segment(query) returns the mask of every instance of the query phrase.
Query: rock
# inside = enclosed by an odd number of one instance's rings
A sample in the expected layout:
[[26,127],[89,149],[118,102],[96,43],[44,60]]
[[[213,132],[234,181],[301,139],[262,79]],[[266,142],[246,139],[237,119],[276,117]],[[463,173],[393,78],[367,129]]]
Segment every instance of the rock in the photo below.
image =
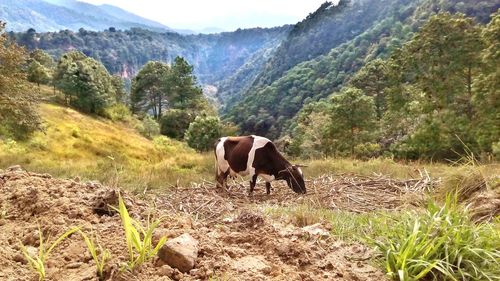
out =
[[172,278],[175,273],[175,270],[171,267],[169,265],[165,264],[166,265],[162,265],[158,271],[159,274],[163,276],[167,276],[171,278]]
[[12,172],[23,171],[22,167],[19,165],[13,165],[15,166],[11,166],[6,169],[7,172]]
[[26,258],[24,257],[25,256],[19,253],[15,253],[12,258],[12,260],[19,263],[26,264],[27,262]]
[[195,262],[198,255],[198,241],[196,240],[190,235],[187,233],[173,239],[167,241],[159,251],[158,254],[159,258],[166,262],[169,266],[176,268],[182,272],[188,272],[194,268]]
[[321,223],[317,223],[315,224],[303,227],[302,230],[304,232],[312,236],[329,237],[330,235],[329,231],[325,230],[322,226]]
[[260,272],[265,273],[267,274],[271,272],[271,268],[266,262],[265,258],[262,256],[246,256],[234,261],[232,267],[239,272]]

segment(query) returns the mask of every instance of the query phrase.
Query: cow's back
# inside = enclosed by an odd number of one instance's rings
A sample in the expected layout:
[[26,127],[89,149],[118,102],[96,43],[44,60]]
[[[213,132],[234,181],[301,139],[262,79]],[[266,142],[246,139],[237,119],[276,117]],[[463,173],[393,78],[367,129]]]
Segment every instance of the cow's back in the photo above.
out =
[[241,137],[228,137],[224,144],[224,149],[225,153],[224,158],[229,164],[231,168],[234,172],[239,173],[243,172],[247,170],[247,163],[250,151],[253,145],[254,139],[252,136],[243,136]]
[[239,173],[243,172],[247,170],[247,164],[249,153],[253,145],[254,138],[251,136],[242,136],[240,137],[224,137],[218,140],[215,147],[215,152],[218,168],[222,172],[227,172],[230,167],[233,173]]

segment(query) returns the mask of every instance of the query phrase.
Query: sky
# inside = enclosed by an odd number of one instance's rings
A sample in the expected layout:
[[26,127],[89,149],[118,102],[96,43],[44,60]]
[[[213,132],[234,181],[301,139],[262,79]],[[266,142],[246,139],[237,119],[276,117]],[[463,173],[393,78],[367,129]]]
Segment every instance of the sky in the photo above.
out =
[[310,13],[315,11],[326,0],[79,0],[94,4],[109,4],[114,5],[138,15],[161,23],[175,29],[184,29],[199,30],[216,27],[227,31],[231,31],[239,28],[280,26],[286,24],[293,24],[303,19]]

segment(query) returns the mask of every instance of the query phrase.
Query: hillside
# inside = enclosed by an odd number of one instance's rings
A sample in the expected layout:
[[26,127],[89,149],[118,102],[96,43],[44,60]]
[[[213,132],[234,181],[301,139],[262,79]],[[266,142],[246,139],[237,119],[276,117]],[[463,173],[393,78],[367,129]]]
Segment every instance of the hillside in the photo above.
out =
[[108,184],[125,186],[137,190],[151,188],[167,188],[179,181],[186,184],[194,180],[200,180],[204,178],[212,178],[213,164],[209,155],[198,154],[183,143],[171,140],[165,137],[160,137],[150,140],[140,135],[134,128],[134,120],[127,124],[94,117],[82,114],[72,109],[52,104],[42,104],[40,110],[43,121],[44,131],[36,133],[32,138],[26,141],[20,141],[6,140],[0,141],[0,166],[5,167],[15,164],[20,164],[27,168],[40,172],[49,173],[55,176],[74,177],[78,176],[88,179],[95,179]]
[[151,60],[170,62],[177,56],[183,56],[188,62],[194,66],[194,70],[200,82],[206,84],[214,84],[228,77],[260,53],[275,48],[288,31],[289,26],[268,29],[256,28],[216,34],[182,35],[170,32],[161,33],[135,28],[126,31],[116,30],[108,30],[101,32],[82,30],[75,32],[66,30],[57,32],[39,33],[21,33],[11,34],[19,44],[26,46],[31,50],[38,48],[45,50],[55,58],[70,50],[77,49],[89,56],[101,61],[109,72],[131,79],[144,64]]
[[152,21],[133,14],[122,9],[111,5],[103,5],[99,6],[74,0],[5,0],[0,3],[0,20],[8,22],[7,30],[19,32],[25,31],[32,28],[40,32],[64,30],[66,29],[76,31],[81,28],[99,31],[113,27],[118,29],[143,28],[158,31],[167,31],[171,29],[157,22]]
[[290,121],[305,104],[325,98],[343,87],[358,70],[367,63],[377,58],[385,58],[411,38],[423,23],[432,15],[443,11],[462,12],[484,23],[489,21],[489,16],[500,7],[496,1],[486,0],[477,5],[469,5],[453,0],[443,1],[439,4],[428,0],[414,1],[396,0],[368,1],[341,1],[341,6],[337,7],[326,3],[302,22],[295,25],[287,37],[268,60],[254,81],[249,81],[246,87],[240,87],[245,91],[234,93],[240,98],[239,102],[224,109],[224,116],[239,125],[244,133],[254,133],[277,138],[292,125]]

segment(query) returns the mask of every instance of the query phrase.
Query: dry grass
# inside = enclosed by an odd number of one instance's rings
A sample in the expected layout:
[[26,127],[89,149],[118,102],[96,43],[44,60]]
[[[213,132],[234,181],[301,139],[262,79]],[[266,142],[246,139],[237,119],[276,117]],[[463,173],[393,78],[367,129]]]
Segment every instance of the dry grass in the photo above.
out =
[[139,134],[128,124],[112,122],[106,119],[84,115],[72,109],[50,104],[41,104],[40,111],[44,121],[45,131],[37,133],[29,140],[25,142],[17,142],[10,140],[0,141],[0,169],[13,165],[20,164],[26,169],[37,172],[48,173],[58,177],[81,177],[85,179],[98,180],[112,186],[122,186],[135,190],[141,190],[153,188],[164,188],[179,184],[188,184],[193,181],[197,181],[213,177],[213,160],[211,154],[198,154],[183,143],[165,138],[157,139],[153,141],[145,138]]

